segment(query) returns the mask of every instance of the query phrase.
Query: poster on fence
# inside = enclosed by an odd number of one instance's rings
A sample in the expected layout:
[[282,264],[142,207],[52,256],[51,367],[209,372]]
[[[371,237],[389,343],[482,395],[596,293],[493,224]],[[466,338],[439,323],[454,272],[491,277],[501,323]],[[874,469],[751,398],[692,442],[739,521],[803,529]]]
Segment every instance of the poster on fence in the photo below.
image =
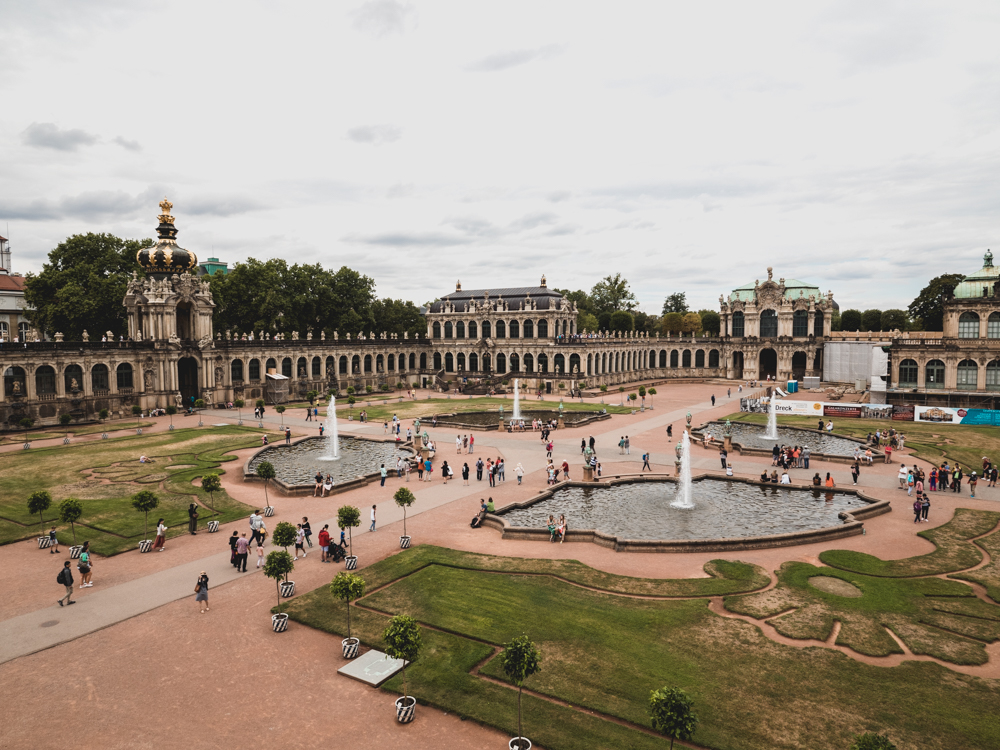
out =
[[915,421],[922,422],[930,422],[946,424],[981,425],[1000,426],[1000,411],[996,410],[917,406],[915,410]]
[[833,404],[823,404],[823,415],[828,417],[851,418],[861,418],[864,406],[860,404],[851,405]]
[[894,405],[892,412],[892,421],[914,421],[915,417],[915,407],[912,405]]

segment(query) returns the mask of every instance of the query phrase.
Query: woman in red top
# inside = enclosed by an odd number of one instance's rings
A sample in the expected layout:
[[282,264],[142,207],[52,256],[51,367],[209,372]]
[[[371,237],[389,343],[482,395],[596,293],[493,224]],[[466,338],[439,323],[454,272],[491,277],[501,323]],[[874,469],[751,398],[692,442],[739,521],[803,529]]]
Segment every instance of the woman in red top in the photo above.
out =
[[328,530],[328,525],[327,523],[319,533],[318,538],[318,542],[321,549],[321,562],[325,563],[330,561],[328,559],[328,553],[330,541],[330,536]]

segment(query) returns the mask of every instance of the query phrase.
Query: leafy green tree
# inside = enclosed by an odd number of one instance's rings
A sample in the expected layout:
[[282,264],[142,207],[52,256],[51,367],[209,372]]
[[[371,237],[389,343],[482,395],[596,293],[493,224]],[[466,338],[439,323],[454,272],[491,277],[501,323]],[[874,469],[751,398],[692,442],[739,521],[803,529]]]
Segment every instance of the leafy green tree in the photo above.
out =
[[263,408],[265,407],[265,403],[264,399],[257,399],[255,403],[255,407],[258,408]]
[[932,279],[908,307],[909,316],[915,320],[919,320],[924,331],[943,331],[943,303],[948,296],[952,294],[955,288],[964,278],[964,274],[943,274]]
[[331,595],[347,604],[347,638],[351,638],[351,628],[350,603],[362,597],[365,591],[365,581],[361,576],[347,571],[341,571],[333,580],[330,585]]
[[600,312],[630,311],[637,307],[638,302],[634,294],[630,291],[629,282],[618,273],[613,276],[609,275],[593,286],[590,295],[595,311]]
[[372,302],[372,316],[374,320],[375,330],[397,334],[401,337],[405,332],[412,336],[418,333],[426,332],[427,326],[425,319],[421,316],[418,308],[411,301],[396,300],[386,298]]
[[721,319],[719,313],[709,310],[699,311],[700,321],[700,329],[706,334],[713,336],[719,336],[721,325]]
[[598,314],[598,324],[599,330],[612,330],[611,321],[611,317],[612,313],[608,311],[604,311]]
[[141,427],[141,415],[142,411],[141,407],[137,405],[133,405],[131,408],[132,413],[137,419],[137,428]]
[[841,316],[839,312],[834,311],[831,315],[831,320],[830,331],[842,331],[842,325]]
[[266,557],[263,571],[265,576],[276,581],[276,588],[278,604],[279,609],[281,607],[280,584],[282,579],[287,582],[289,574],[294,570],[294,561],[291,555],[286,551],[273,550]]
[[204,409],[205,407],[205,402],[204,400],[199,398],[195,400],[194,405],[195,409]]
[[841,324],[841,330],[851,332],[861,331],[862,322],[862,314],[859,310],[853,309],[848,309],[841,312],[840,316]]
[[645,386],[639,386],[638,390],[638,394],[644,406],[645,397],[647,393]]
[[104,420],[108,418],[109,414],[109,413],[108,409],[101,409],[98,415],[100,420]]
[[701,330],[701,318],[699,314],[695,312],[690,312],[683,315],[682,322],[682,332],[690,334],[692,336],[696,335]]
[[144,527],[144,539],[148,538],[148,513],[158,507],[159,501],[157,496],[152,492],[148,490],[143,490],[134,494],[131,499],[131,503],[134,509],[144,513],[145,518]]
[[407,697],[406,674],[406,662],[411,664],[417,660],[422,646],[420,630],[416,620],[406,615],[397,615],[392,618],[382,636],[386,644],[385,652],[390,658],[403,660],[404,664],[402,668],[403,686],[403,698]]
[[571,291],[563,289],[554,289],[557,293],[561,294],[570,301],[574,302],[577,306],[578,313],[587,313],[594,315],[598,312],[594,306],[593,301],[588,293],[582,290]]
[[275,410],[281,417],[281,426],[284,427],[283,422],[283,414],[286,410],[286,406],[282,405],[276,405]]
[[264,480],[265,496],[265,503],[269,508],[268,489],[268,483],[276,477],[276,473],[273,465],[267,461],[262,461],[257,466],[255,470],[256,476],[263,480]]
[[540,671],[540,654],[536,646],[526,635],[514,637],[505,647],[499,658],[502,669],[507,677],[518,689],[518,748],[522,745],[521,740],[523,736],[522,719],[522,704],[521,700],[523,687],[525,680]]
[[69,424],[72,419],[72,415],[68,413],[63,413],[59,418],[60,424],[64,426]]
[[272,533],[272,540],[273,544],[283,547],[287,553],[287,548],[295,543],[297,532],[296,527],[287,521],[277,523]]
[[82,516],[83,508],[79,500],[72,498],[67,498],[59,504],[59,510],[60,520],[65,523],[70,523],[74,545],[76,544],[75,527],[75,522]]
[[657,391],[655,387],[651,388],[649,388],[647,392],[650,397],[652,404],[652,396],[656,395]]
[[877,309],[870,309],[864,311],[862,314],[862,331],[881,331],[881,323],[882,311]]
[[245,404],[244,399],[236,399],[233,403],[234,407],[238,409],[238,421],[242,422],[241,410]]
[[173,425],[172,417],[177,414],[177,407],[174,405],[168,405],[165,410],[170,418],[170,425]]
[[318,391],[314,390],[310,390],[306,392],[306,397],[310,405],[314,405],[315,399],[319,396]]
[[212,510],[214,511],[214,492],[221,491],[222,489],[219,473],[209,473],[202,476],[201,486],[203,490],[209,493]]
[[27,506],[29,514],[33,515],[37,513],[40,517],[40,524],[44,525],[43,513],[51,507],[52,498],[49,492],[44,490],[38,490],[29,495],[27,502]]
[[849,749],[850,750],[897,750],[897,746],[889,739],[887,735],[870,732],[866,732],[855,737]]
[[406,512],[408,507],[412,505],[415,500],[414,494],[407,487],[400,487],[395,493],[393,498],[397,505],[403,509],[404,515],[404,536],[406,536]]
[[669,312],[664,315],[662,321],[662,330],[663,334],[680,333],[684,330],[684,315],[679,312]]
[[52,250],[40,273],[27,275],[25,282],[25,300],[28,306],[28,315],[32,325],[50,336],[61,331],[69,341],[80,340],[84,329],[91,331],[124,331],[126,327],[126,311],[122,304],[132,272],[143,273],[136,260],[137,251],[154,243],[151,239],[125,240],[109,234],[88,234],[70,236]]
[[628,312],[619,310],[612,313],[610,319],[611,330],[626,332],[634,330],[635,323],[633,315]]
[[658,315],[651,315],[639,310],[633,310],[632,314],[634,318],[634,330],[648,333],[654,335],[660,329],[661,319]]
[[686,293],[682,292],[668,295],[665,300],[662,311],[663,316],[669,313],[678,313],[683,314],[689,312],[688,304],[686,298]]
[[897,330],[904,332],[908,330],[909,319],[906,312],[899,309],[890,309],[882,312],[881,317],[880,329],[883,331],[890,331]]
[[597,317],[591,313],[587,312],[579,312],[577,318],[577,331],[581,333],[585,331],[589,331],[593,332],[598,330],[600,325]]
[[693,710],[693,703],[682,689],[675,687],[668,688],[664,687],[651,693],[650,698],[651,720],[654,730],[670,738],[670,748],[672,749],[675,740],[689,741],[697,728],[698,719]]
[[344,505],[338,509],[337,522],[339,528],[348,530],[350,555],[353,556],[352,529],[359,526],[361,517],[360,510],[356,507],[348,505]]

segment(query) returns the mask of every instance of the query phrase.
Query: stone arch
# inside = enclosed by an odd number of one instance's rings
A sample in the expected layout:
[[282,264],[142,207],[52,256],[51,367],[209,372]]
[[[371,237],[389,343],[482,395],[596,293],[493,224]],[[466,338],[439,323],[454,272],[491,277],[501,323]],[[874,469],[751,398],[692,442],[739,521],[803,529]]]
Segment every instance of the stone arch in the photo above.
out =
[[547,374],[549,371],[549,366],[548,359],[547,355],[543,353],[538,355],[538,370],[540,374]]
[[[98,363],[93,366],[91,372],[91,387],[94,394],[105,394],[110,390],[109,381],[109,369],[107,365],[102,363]],[[239,362],[242,366],[242,361]]]
[[807,363],[807,354],[803,351],[799,351],[792,354],[792,376],[794,380],[804,380]]
[[511,353],[509,357],[509,365],[511,373],[516,373],[520,371],[520,362],[519,357],[517,353]]
[[523,358],[524,362],[523,366],[526,373],[534,373],[534,362],[533,357],[530,353],[526,353]]
[[259,382],[261,379],[261,365],[260,360],[256,358],[252,358],[248,363],[247,374],[250,382]]
[[508,328],[509,338],[519,338],[519,322],[516,320],[510,320]]
[[537,328],[537,338],[548,338],[548,325],[547,320],[543,319],[537,320],[536,330]]
[[449,373],[454,372],[454,358],[452,352],[446,352],[444,358],[444,367],[445,371]]
[[455,335],[457,339],[466,339],[466,326],[464,321],[458,321],[455,325]]
[[496,338],[506,338],[507,336],[506,325],[504,321],[498,320],[495,326],[495,334]]
[[695,353],[695,368],[705,368],[705,351],[701,349],[697,349]]
[[679,351],[675,349],[670,351],[670,368],[677,368],[679,364]]
[[441,325],[439,321],[434,321],[432,325],[432,338],[437,339],[441,339]]
[[240,359],[233,359],[231,362],[231,381],[234,383],[242,382],[244,379],[244,362]]
[[692,366],[692,362],[691,351],[688,349],[684,349],[682,355],[682,367],[686,368],[690,368]]
[[524,321],[523,326],[523,338],[534,338],[534,326],[533,322],[529,319]]
[[777,354],[774,349],[767,347],[760,350],[759,357],[758,378],[763,380],[769,375],[775,380],[777,376]]
[[709,357],[708,366],[711,368],[718,368],[720,364],[720,354],[719,350],[713,349],[709,351]]
[[569,364],[569,372],[571,375],[575,375],[581,372],[581,359],[579,354],[575,353],[570,355]]

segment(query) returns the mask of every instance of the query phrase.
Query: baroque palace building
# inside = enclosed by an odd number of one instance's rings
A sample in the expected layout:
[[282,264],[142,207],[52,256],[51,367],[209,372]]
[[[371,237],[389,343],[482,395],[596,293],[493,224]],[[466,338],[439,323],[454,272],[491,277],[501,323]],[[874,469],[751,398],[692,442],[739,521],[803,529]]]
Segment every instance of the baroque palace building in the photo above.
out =
[[249,403],[262,397],[271,403],[303,398],[308,391],[382,390],[400,384],[448,388],[464,382],[467,392],[477,392],[518,377],[524,387],[552,392],[581,388],[613,387],[642,380],[727,377],[739,379],[787,378],[821,373],[823,340],[835,305],[830,294],[802,282],[771,279],[737,288],[721,304],[723,331],[721,338],[576,331],[577,306],[541,279],[540,286],[462,291],[461,285],[426,309],[427,333],[416,337],[369,331],[356,336],[307,332],[272,336],[264,332],[214,331],[212,317],[215,306],[207,279],[197,276],[199,264],[194,253],[179,246],[170,201],[161,202],[156,245],[138,253],[144,276],[131,278],[123,301],[127,314],[126,341],[108,331],[103,340],[64,341],[60,332],[52,340],[0,344],[0,370],[5,374],[0,399],[0,422],[10,430],[26,417],[50,425],[67,413],[75,420],[92,420],[105,408],[113,415],[128,416],[133,406],[149,409],[170,405],[187,406],[200,398],[210,407],[241,399]]

